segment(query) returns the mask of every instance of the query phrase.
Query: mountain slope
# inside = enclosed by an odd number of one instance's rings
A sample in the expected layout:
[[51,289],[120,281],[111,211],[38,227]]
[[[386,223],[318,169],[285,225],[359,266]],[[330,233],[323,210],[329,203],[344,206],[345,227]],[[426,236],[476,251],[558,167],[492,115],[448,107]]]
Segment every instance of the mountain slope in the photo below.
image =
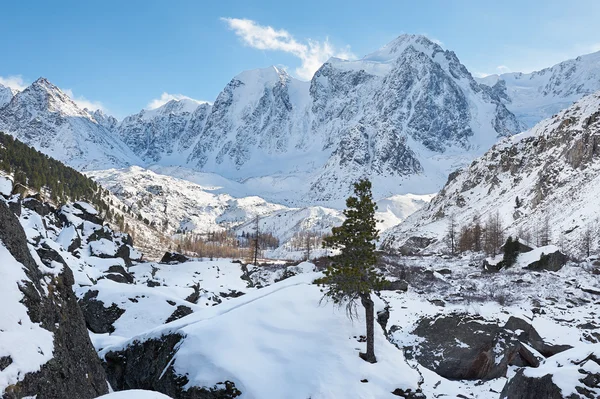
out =
[[1,107],[8,103],[13,97],[16,93],[16,91],[8,87],[4,86],[0,84],[0,107]]
[[[275,186],[290,177],[309,182],[304,187],[294,187],[307,200],[323,203],[335,203],[346,196],[351,182],[361,176],[386,179],[393,178],[394,190],[375,184],[375,190],[382,196],[411,191],[418,187],[425,193],[437,190],[448,171],[482,153],[500,137],[519,132],[520,126],[493,91],[482,89],[452,52],[446,51],[423,36],[404,35],[377,52],[357,61],[330,60],[319,69],[309,84],[294,79],[275,67],[241,73],[230,82],[216,100],[198,142],[187,160],[187,167],[221,174],[227,178],[248,179],[249,184],[261,184],[260,179],[266,176],[275,176]],[[434,179],[427,187],[410,183],[418,176],[419,181]]]
[[138,155],[149,162],[155,163],[160,161],[164,158],[172,158],[168,161],[161,161],[171,163],[186,158],[185,154],[196,142],[204,126],[207,115],[212,107],[208,104],[188,99],[172,100],[157,109],[149,110],[143,110],[138,113],[127,117],[116,127],[122,140]]
[[24,90],[16,94],[4,107],[0,108],[0,129],[42,152],[79,170],[87,170],[126,166],[132,164],[142,164],[141,160],[123,143],[105,127],[101,125],[86,111],[81,109],[62,91],[44,78],[40,78]]
[[490,215],[498,211],[506,234],[535,238],[542,225],[549,225],[551,242],[557,243],[575,255],[581,255],[586,230],[595,236],[598,225],[600,185],[600,91],[585,97],[557,115],[541,122],[530,130],[502,141],[466,168],[452,175],[446,185],[430,203],[412,215],[404,222],[386,234],[383,246],[388,249],[399,248],[411,236],[432,238],[438,241],[430,247],[439,249],[451,215],[454,215],[459,226],[470,224],[477,214],[483,222]]
[[487,76],[479,81],[492,87],[504,100],[506,107],[517,116],[519,120],[528,126],[532,126],[541,120],[547,118],[568,107],[585,95],[592,93],[600,89],[600,51],[562,62],[551,67],[527,74],[518,72]]

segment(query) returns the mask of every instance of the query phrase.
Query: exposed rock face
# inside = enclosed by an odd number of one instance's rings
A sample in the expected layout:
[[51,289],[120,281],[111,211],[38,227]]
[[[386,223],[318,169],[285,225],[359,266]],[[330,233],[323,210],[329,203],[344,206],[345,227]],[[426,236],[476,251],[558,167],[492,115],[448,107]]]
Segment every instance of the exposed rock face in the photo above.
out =
[[[28,281],[21,282],[20,289],[24,296],[23,303],[28,308],[28,315],[33,323],[40,323],[42,328],[51,332],[53,336],[54,349],[51,359],[41,366],[38,372],[28,373],[21,377],[16,384],[6,387],[3,398],[10,399],[37,395],[38,398],[61,398],[66,397],[93,398],[108,392],[104,370],[90,341],[83,317],[72,288],[74,281],[70,268],[64,266],[58,274],[44,274],[32,256],[27,246],[27,238],[18,220],[2,200],[0,202],[0,240],[14,258],[23,265]],[[50,263],[54,260],[62,263],[51,250],[40,251],[42,258],[55,268],[60,266]],[[9,367],[11,362],[3,358],[4,367]],[[27,342],[23,345],[35,345],[35,342]]]
[[548,68],[530,73],[511,72],[499,75],[492,75],[478,80],[483,83],[490,86],[492,90],[505,103],[508,109],[516,115],[518,119],[530,127],[544,118],[550,117],[584,96],[600,89],[600,52],[596,52],[565,61]]
[[558,399],[566,398],[573,399],[600,398],[600,363],[597,345],[592,345],[588,351],[584,347],[569,350],[546,360],[537,370],[520,369],[507,383],[501,393],[500,399],[535,399],[539,398]]
[[139,113],[125,118],[116,129],[124,142],[140,157],[151,162],[159,162],[162,158],[176,155],[182,158],[180,154],[188,152],[199,138],[211,109],[209,104],[201,103],[188,99],[172,100],[157,109],[149,110],[143,110]]
[[238,397],[241,393],[232,382],[224,381],[212,387],[201,388],[195,387],[184,389],[188,381],[187,377],[177,375],[172,364],[172,360],[177,351],[177,346],[183,338],[180,334],[163,335],[159,338],[147,340],[142,343],[136,341],[122,352],[108,352],[105,356],[105,367],[109,382],[115,390],[138,389],[154,390],[175,398],[188,399],[228,399]]
[[[529,242],[525,235],[531,239],[533,233],[541,223],[547,224],[554,240],[561,240],[566,251],[578,252],[582,246],[582,237],[587,227],[592,226],[600,209],[598,198],[598,169],[600,165],[600,91],[587,96],[558,114],[541,122],[529,131],[499,142],[485,154],[460,171],[427,205],[407,218],[404,222],[384,234],[382,247],[387,250],[398,250],[416,236],[438,240],[428,245],[428,251],[438,251],[445,245],[442,238],[451,215],[455,215],[455,223],[460,226],[471,226],[478,217],[483,224],[490,215],[498,212],[506,234]],[[563,257],[557,254],[548,259],[550,270],[556,270],[563,262]]]
[[537,332],[529,323],[522,319],[512,316],[511,316],[503,328],[515,332],[520,331],[520,333],[517,337],[520,341],[526,343],[536,350],[545,357],[549,357],[566,350],[571,349],[571,345],[552,345],[545,343]]
[[557,271],[561,269],[566,263],[568,259],[566,255],[565,255],[559,251],[555,252],[541,255],[539,260],[531,263],[526,267],[529,269],[539,271],[537,270]]
[[113,326],[114,323],[125,311],[113,303],[106,308],[103,302],[97,299],[98,294],[98,290],[90,290],[79,300],[79,304],[83,313],[85,320],[85,324],[89,330],[97,334],[112,333],[115,329]]
[[407,356],[412,356],[422,365],[434,371],[441,376],[450,379],[491,379],[505,376],[508,365],[530,366],[535,367],[539,366],[539,361],[512,333],[493,323],[487,323],[482,319],[457,314],[449,316],[422,320],[412,334],[425,339],[414,347],[405,349]]
[[520,370],[509,382],[502,391],[501,398],[510,399],[535,399],[539,398],[552,399],[563,399],[564,397],[560,388],[553,383],[551,375],[547,375],[540,378],[529,378],[523,375],[523,370]]
[[179,305],[173,313],[164,323],[168,323],[172,321],[177,320],[188,315],[193,313],[193,310],[187,306],[183,305]]

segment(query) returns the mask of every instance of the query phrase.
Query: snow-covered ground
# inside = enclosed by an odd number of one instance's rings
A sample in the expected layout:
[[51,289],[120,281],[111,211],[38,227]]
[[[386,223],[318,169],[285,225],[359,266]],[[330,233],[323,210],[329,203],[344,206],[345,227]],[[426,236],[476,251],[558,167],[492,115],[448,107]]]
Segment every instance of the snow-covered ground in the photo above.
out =
[[[233,382],[243,398],[285,397],[290,398],[394,398],[394,391],[419,390],[428,397],[449,397],[486,398],[498,397],[504,386],[518,371],[517,366],[509,366],[506,374],[488,381],[447,379],[420,364],[417,359],[405,355],[405,348],[413,353],[423,341],[414,331],[423,320],[466,315],[476,316],[493,325],[502,326],[513,316],[529,322],[547,345],[570,345],[573,349],[545,360],[539,353],[531,349],[542,361],[539,370],[525,369],[526,377],[546,372],[556,375],[556,384],[568,390],[560,359],[579,359],[587,353],[596,353],[600,336],[593,330],[600,327],[600,319],[595,310],[600,300],[600,275],[592,261],[580,264],[569,263],[557,272],[531,271],[523,267],[547,248],[520,255],[515,266],[496,273],[485,272],[482,267],[483,256],[471,254],[459,258],[441,257],[383,257],[379,266],[388,280],[405,280],[408,289],[384,290],[373,296],[377,312],[389,311],[385,325],[375,324],[376,364],[365,363],[357,354],[364,349],[364,315],[360,305],[354,318],[348,318],[344,309],[322,299],[322,291],[312,282],[322,274],[309,262],[289,266],[280,261],[254,267],[231,259],[206,260],[194,259],[181,263],[135,262],[129,266],[124,259],[113,257],[113,251],[93,252],[91,244],[104,240],[120,247],[128,240],[93,222],[94,210],[82,203],[64,207],[61,211],[69,224],[62,229],[51,214],[44,216],[24,207],[20,220],[30,241],[53,248],[74,272],[76,294],[80,301],[87,322],[106,321],[103,332],[89,333],[101,358],[116,359],[109,355],[170,336],[178,339],[165,369],[185,378],[185,388],[218,386],[225,381]],[[9,318],[2,321],[4,331],[12,331],[15,341],[0,339],[0,350],[14,355],[14,363],[0,373],[7,385],[17,374],[39,366],[45,359],[21,358],[13,350],[26,331],[34,333],[36,327],[14,322],[16,318],[26,321],[26,314],[16,306]],[[6,275],[7,286],[1,291],[7,301],[16,304],[22,294],[9,286],[25,276]],[[449,346],[467,344],[442,336]],[[77,248],[66,249],[77,237],[82,238]],[[46,356],[53,351],[50,347],[42,351]],[[34,342],[43,343],[37,336]]]

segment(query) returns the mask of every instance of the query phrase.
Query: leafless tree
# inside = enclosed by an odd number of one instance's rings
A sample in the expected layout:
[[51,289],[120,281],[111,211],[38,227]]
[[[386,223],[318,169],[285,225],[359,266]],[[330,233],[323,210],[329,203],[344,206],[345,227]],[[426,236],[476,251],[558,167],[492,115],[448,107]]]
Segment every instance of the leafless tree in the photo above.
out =
[[446,236],[447,243],[451,253],[453,255],[456,253],[457,231],[458,230],[454,214],[451,214],[448,221]]

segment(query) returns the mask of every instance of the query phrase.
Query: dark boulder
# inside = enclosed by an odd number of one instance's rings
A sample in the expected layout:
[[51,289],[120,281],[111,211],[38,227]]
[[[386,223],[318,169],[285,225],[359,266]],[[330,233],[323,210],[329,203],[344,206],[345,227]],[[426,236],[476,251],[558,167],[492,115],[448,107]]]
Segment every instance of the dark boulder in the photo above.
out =
[[21,201],[19,197],[15,199],[10,200],[7,204],[11,212],[12,212],[18,217],[20,217],[21,213]]
[[190,259],[189,258],[183,255],[176,252],[166,252],[163,256],[160,262],[161,263],[173,264],[174,263],[182,263],[186,262]]
[[117,257],[123,259],[127,267],[128,266],[132,266],[133,264],[131,257],[131,251],[129,246],[127,245],[123,245],[118,248],[118,249],[115,255]]
[[412,333],[424,339],[412,347],[405,348],[407,357],[414,358],[422,365],[432,370],[443,377],[454,380],[469,380],[480,379],[487,380],[505,376],[509,365],[525,365],[535,367],[540,363],[533,354],[513,336],[512,332],[507,331],[495,324],[487,322],[483,319],[461,314],[454,314],[442,317],[423,319]]
[[397,291],[406,292],[408,289],[408,284],[406,281],[402,280],[397,280],[395,281],[386,281],[384,282],[384,286],[382,290]]
[[238,397],[242,394],[231,381],[223,381],[211,387],[192,387],[184,388],[189,381],[186,376],[176,374],[172,360],[176,353],[179,343],[185,338],[181,335],[174,333],[141,342],[136,341],[122,350],[109,352],[104,356],[106,374],[111,385],[115,390],[142,389],[157,391],[174,398],[185,399],[229,399]]
[[560,388],[553,383],[551,375],[546,375],[540,378],[531,378],[524,375],[524,370],[519,370],[516,374],[505,386],[500,397],[502,399],[538,399],[542,398],[547,399],[563,399],[564,397]]
[[116,320],[126,311],[120,308],[114,303],[109,307],[105,307],[105,303],[97,299],[98,294],[98,290],[89,290],[79,301],[79,305],[81,308],[85,320],[85,324],[90,331],[100,334],[107,333],[112,333],[115,329],[113,325]]
[[22,201],[22,206],[33,211],[37,213],[43,217],[55,212],[55,209],[48,204],[44,203],[37,199],[33,198],[27,198]]
[[[56,275],[43,275],[28,249],[26,236],[17,218],[4,202],[0,200],[0,241],[17,261],[23,265],[28,281],[24,281],[20,287],[24,297],[21,302],[27,307],[30,319],[45,329],[52,332],[54,337],[54,347],[53,358],[40,367],[39,371],[23,375],[19,382],[6,388],[2,399],[14,399],[28,396],[42,398],[94,398],[108,392],[105,374],[98,357],[91,343],[82,314],[72,289],[74,278],[70,267],[65,267]],[[46,280],[47,288],[42,288],[41,280]],[[46,252],[49,260],[54,256],[50,252]],[[3,359],[5,365],[9,359]]]
[[200,287],[199,283],[197,283],[189,287],[193,289],[193,293],[184,299],[190,303],[197,304],[198,301],[200,297]]
[[[506,384],[501,393],[500,399],[560,399],[564,398],[573,399],[596,398],[600,397],[600,361],[596,353],[579,352],[569,356],[563,356],[555,362],[550,358],[534,373],[528,373],[526,369],[520,369]],[[562,386],[572,387],[573,392],[563,392],[555,382],[560,380]],[[586,356],[581,358],[577,355]]]
[[77,216],[83,220],[85,220],[95,224],[101,225],[103,224],[103,220],[96,214],[89,213],[84,207],[77,203],[73,203],[73,207],[80,211],[80,212],[76,214]]
[[511,316],[503,328],[514,332],[521,331],[517,337],[520,341],[529,345],[545,357],[549,357],[569,349],[573,347],[569,345],[551,345],[544,342],[538,333],[529,323],[522,319],[512,316]]
[[166,323],[177,320],[193,313],[193,310],[187,306],[183,305],[179,305],[176,309],[169,317],[165,322]]
[[123,266],[117,265],[113,265],[115,266],[110,266],[106,274],[105,273],[105,278],[106,278],[119,283],[132,284],[134,281],[134,276],[127,272]]
[[103,226],[102,228],[96,230],[88,237],[87,242],[99,241],[101,239],[105,239],[111,241],[113,241],[113,235],[111,230],[106,227]]
[[566,255],[562,254],[560,251],[556,251],[556,252],[548,254],[542,254],[539,260],[533,262],[526,267],[528,269],[537,271],[542,270],[553,271],[557,271],[561,269],[566,263],[568,259]]

